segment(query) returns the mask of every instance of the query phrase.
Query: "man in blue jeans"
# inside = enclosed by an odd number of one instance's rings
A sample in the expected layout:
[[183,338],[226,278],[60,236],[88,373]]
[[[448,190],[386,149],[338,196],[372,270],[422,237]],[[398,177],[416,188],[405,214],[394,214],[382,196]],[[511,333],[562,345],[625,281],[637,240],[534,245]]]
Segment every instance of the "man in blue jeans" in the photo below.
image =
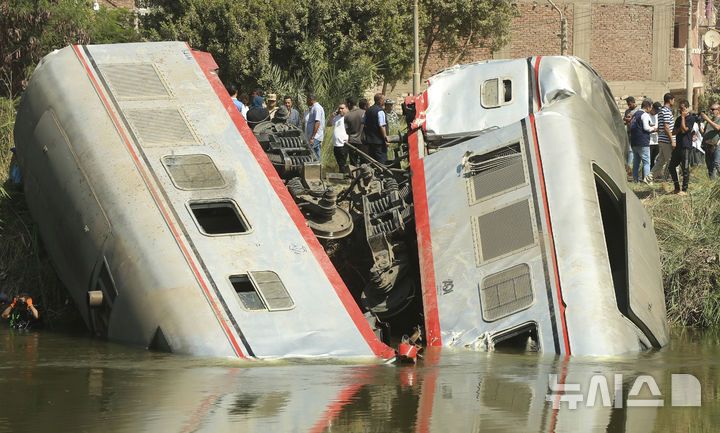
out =
[[636,112],[633,116],[630,125],[630,140],[633,156],[632,174],[634,183],[639,183],[639,166],[642,161],[643,173],[642,180],[649,183],[648,176],[650,172],[650,134],[658,131],[656,125],[652,125],[650,120],[650,115],[656,115],[662,105],[656,102],[654,106],[650,99],[644,99],[641,105],[641,109]]
[[702,118],[706,122],[702,145],[705,152],[705,156],[708,173],[710,179],[716,179],[716,173],[720,172],[720,153],[717,149],[718,142],[720,138],[720,104],[712,104],[710,109],[711,117],[704,112],[700,114]]
[[320,154],[321,147],[324,135],[325,119],[325,115],[324,110],[318,102],[315,94],[310,94],[307,98],[307,105],[309,109],[305,130],[306,135],[319,159],[321,159]]

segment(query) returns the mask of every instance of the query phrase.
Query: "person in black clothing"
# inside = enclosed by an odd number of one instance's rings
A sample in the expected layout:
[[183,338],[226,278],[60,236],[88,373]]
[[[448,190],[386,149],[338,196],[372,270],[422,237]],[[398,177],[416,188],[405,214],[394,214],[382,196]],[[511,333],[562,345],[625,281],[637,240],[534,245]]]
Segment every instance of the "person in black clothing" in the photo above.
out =
[[[348,143],[364,152],[361,139],[362,136],[363,126],[361,122],[365,109],[361,109],[357,107],[357,101],[353,98],[347,98],[346,103],[348,111],[344,118],[345,128],[346,132],[348,135]],[[349,151],[351,163],[358,168],[361,160],[358,154],[353,150]]]
[[387,132],[385,127],[387,124],[384,109],[385,96],[378,92],[374,97],[375,104],[366,110],[365,114],[362,117],[362,122],[364,125],[364,143],[369,146],[370,156],[380,163],[387,163],[387,149],[389,145],[387,141]]
[[15,297],[10,305],[5,306],[0,316],[4,319],[9,319],[9,326],[20,329],[25,329],[29,328],[39,320],[39,313],[34,305],[31,297],[27,293],[22,293]]
[[[689,182],[691,153],[693,148],[692,144],[693,128],[696,118],[690,111],[690,103],[686,100],[680,100],[679,105],[680,114],[677,118],[673,130],[673,135],[676,135],[675,146],[672,152],[668,168],[675,187],[674,193],[686,196]],[[683,181],[681,189],[676,169],[679,165],[681,166]]]
[[261,122],[270,120],[270,114],[268,109],[263,107],[264,102],[263,98],[259,96],[255,96],[252,101],[251,107],[247,113],[247,122],[251,129],[254,129],[255,126]]

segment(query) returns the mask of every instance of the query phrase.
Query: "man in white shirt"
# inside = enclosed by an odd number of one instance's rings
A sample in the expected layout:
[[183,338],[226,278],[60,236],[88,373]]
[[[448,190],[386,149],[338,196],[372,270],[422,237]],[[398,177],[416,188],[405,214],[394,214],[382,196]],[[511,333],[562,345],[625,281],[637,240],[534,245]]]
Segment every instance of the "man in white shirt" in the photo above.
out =
[[327,126],[334,126],[333,137],[333,151],[338,167],[338,172],[343,173],[347,173],[347,165],[348,151],[345,144],[348,140],[348,135],[345,128],[344,117],[348,110],[345,103],[340,103],[337,109],[333,114],[332,118],[328,119]]
[[653,106],[653,102],[649,99],[645,99],[642,103],[641,108],[632,117],[630,124],[630,142],[633,154],[633,164],[632,168],[633,180],[636,184],[640,181],[639,172],[639,168],[641,161],[643,167],[642,180],[649,183],[651,181],[648,177],[650,170],[650,134],[659,131],[656,127],[651,125],[650,118],[651,115],[657,114],[657,108]]

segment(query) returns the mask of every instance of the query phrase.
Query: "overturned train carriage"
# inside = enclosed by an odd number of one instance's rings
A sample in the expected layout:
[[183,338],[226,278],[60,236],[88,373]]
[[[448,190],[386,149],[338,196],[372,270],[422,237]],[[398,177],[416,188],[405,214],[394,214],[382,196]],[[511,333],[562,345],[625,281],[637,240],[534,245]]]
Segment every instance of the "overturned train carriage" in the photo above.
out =
[[407,101],[415,113],[409,139],[415,211],[422,276],[426,332],[429,345],[491,347],[505,343],[530,342],[544,351],[561,354],[610,355],[666,345],[668,336],[658,248],[651,219],[628,186],[624,164],[627,139],[618,110],[606,83],[587,65],[575,57],[536,57],[527,59],[475,63],[446,69],[430,79],[427,91]]
[[378,340],[266,156],[217,78],[215,63],[209,55],[192,51],[186,43],[157,43],[68,47],[45,56],[35,71],[19,107],[15,135],[28,204],[59,275],[94,333],[116,340],[174,352],[207,356],[278,357],[283,356],[392,357],[393,351]]
[[432,77],[427,91],[406,101],[407,135],[403,135],[394,161],[385,167],[368,157],[352,171],[350,183],[338,191],[325,184],[318,159],[300,130],[285,124],[261,123],[251,131],[221,85],[213,58],[178,42],[69,47],[46,56],[36,70],[19,108],[15,134],[28,204],[60,277],[95,334],[156,349],[207,356],[274,357],[290,356],[389,357],[395,353],[388,345],[404,339],[424,344],[491,348],[502,344],[519,344],[554,353],[609,355],[664,345],[668,338],[658,252],[651,221],[627,185],[624,168],[625,132],[606,84],[586,65],[575,58],[537,58],[479,63],[451,68]]

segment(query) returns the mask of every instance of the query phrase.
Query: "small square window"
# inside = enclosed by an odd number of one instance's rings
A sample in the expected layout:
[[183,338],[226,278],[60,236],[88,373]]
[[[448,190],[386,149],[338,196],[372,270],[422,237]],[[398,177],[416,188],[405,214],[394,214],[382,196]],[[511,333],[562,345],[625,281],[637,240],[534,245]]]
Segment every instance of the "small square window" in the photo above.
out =
[[235,275],[230,277],[230,281],[244,307],[250,311],[267,310],[253,284],[247,275]]
[[512,80],[509,78],[494,78],[483,81],[481,87],[481,105],[485,108],[496,108],[505,105],[511,104],[513,99],[512,90]]
[[254,311],[279,311],[288,310],[294,308],[294,302],[278,275],[272,271],[253,271],[246,274],[229,276],[229,279],[242,304],[247,310]]
[[250,227],[243,215],[235,203],[230,200],[222,200],[224,201],[206,202],[190,202],[189,207],[202,232],[209,235],[222,235],[244,233],[249,231]]

